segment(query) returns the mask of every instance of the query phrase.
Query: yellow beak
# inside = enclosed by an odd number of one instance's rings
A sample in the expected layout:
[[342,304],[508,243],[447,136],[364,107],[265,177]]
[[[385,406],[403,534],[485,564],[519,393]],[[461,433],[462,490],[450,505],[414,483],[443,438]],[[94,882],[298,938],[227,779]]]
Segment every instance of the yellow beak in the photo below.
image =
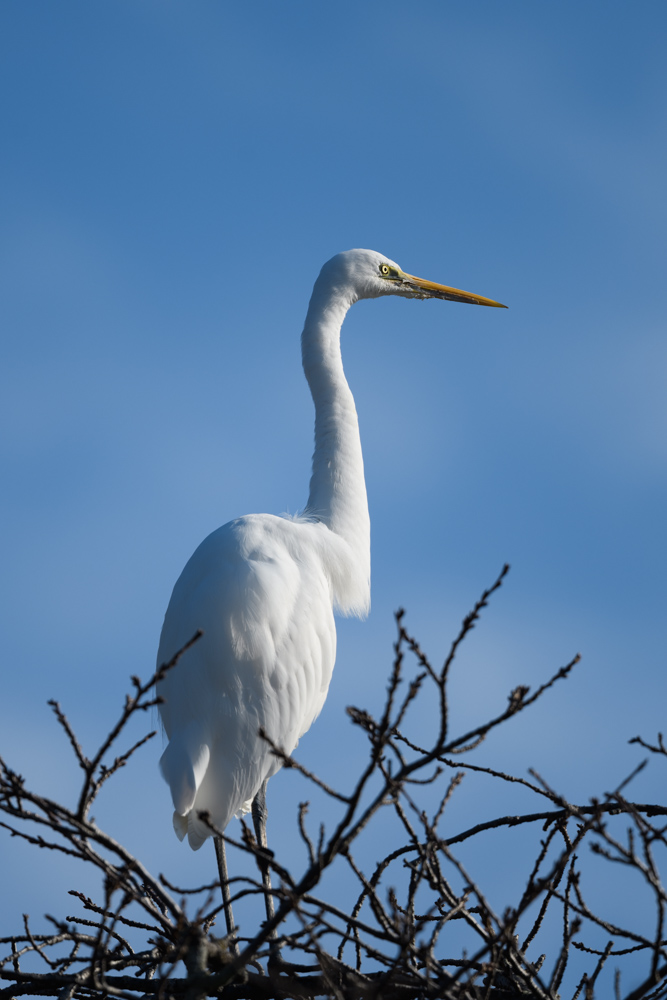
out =
[[498,308],[508,308],[508,307],[492,299],[453,287],[432,282],[406,273],[401,274],[402,283],[415,291],[419,296],[420,292],[423,297],[434,297],[447,300]]

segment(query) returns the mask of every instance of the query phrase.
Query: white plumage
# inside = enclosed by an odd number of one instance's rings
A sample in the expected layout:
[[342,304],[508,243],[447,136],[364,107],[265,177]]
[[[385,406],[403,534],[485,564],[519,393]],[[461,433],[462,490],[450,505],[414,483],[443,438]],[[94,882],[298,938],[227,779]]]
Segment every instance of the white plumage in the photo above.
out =
[[176,585],[163,628],[159,657],[163,662],[170,652],[181,648],[199,626],[205,634],[161,684],[162,719],[170,741],[160,764],[173,793],[175,831],[182,837],[187,830],[191,847],[198,848],[210,831],[196,818],[196,810],[208,810],[215,825],[221,830],[238,811],[247,811],[261,783],[280,767],[258,734],[261,726],[273,741],[290,753],[321,710],[332,674],[336,641],[330,584],[326,568],[332,560],[325,550],[337,541],[322,523],[283,519],[269,515],[249,515],[221,527],[207,538],[192,556]]
[[173,795],[175,833],[197,850],[211,831],[197,816],[203,810],[222,831],[234,815],[247,811],[265,780],[279,770],[279,762],[259,733],[262,728],[274,743],[290,754],[321,711],[334,667],[336,639],[333,613],[365,616],[370,603],[370,527],[358,425],[354,401],[344,375],[340,350],[340,329],[348,309],[358,299],[390,294],[421,298],[434,297],[494,306],[500,303],[406,274],[392,261],[375,251],[354,250],[339,254],[324,265],[314,287],[302,336],[303,365],[315,406],[315,447],[309,499],[303,514],[293,519],[258,513],[233,520],[208,536],[191,557],[175,586],[164,620],[157,663],[167,663],[199,628],[204,634],[159,684],[161,717],[169,742],[159,765]]

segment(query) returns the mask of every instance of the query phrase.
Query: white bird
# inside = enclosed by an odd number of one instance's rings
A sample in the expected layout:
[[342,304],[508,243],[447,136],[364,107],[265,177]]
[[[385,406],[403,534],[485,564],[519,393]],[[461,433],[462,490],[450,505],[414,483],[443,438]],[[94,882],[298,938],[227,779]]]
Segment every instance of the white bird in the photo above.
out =
[[175,833],[197,851],[212,830],[199,816],[203,811],[220,832],[234,816],[247,812],[254,801],[261,803],[266,781],[282,766],[259,730],[289,755],[321,711],[331,679],[336,649],[334,614],[366,616],[370,600],[370,526],[357,415],[353,398],[343,371],[339,334],[347,311],[357,300],[385,295],[443,299],[502,308],[496,301],[406,274],[395,262],[375,251],[357,249],[338,254],[324,265],[313,289],[301,339],[303,366],[315,407],[315,445],[308,503],[297,517],[251,514],[231,521],[209,535],[191,557],[176,584],[164,619],[157,664],[168,662],[199,628],[204,633],[159,684],[160,713],[169,742],[159,764],[172,793]]

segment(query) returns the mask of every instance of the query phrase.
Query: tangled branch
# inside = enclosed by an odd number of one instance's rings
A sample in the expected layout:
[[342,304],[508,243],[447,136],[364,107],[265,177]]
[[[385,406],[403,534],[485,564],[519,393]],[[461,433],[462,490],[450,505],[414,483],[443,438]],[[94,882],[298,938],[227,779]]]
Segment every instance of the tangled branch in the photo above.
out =
[[[36,848],[60,852],[98,870],[101,884],[96,898],[71,890],[86,916],[47,917],[39,933],[26,915],[18,933],[0,939],[0,978],[7,983],[0,997],[57,996],[69,1000],[115,997],[137,1000],[141,997],[276,1000],[287,997],[386,1000],[558,998],[576,958],[587,957],[591,966],[576,982],[573,1000],[599,996],[608,961],[646,959],[642,981],[625,994],[625,1000],[667,997],[667,897],[658,864],[667,840],[667,807],[630,801],[626,792],[638,769],[611,791],[582,804],[571,803],[538,774],[519,777],[466,758],[570,675],[580,657],[574,657],[531,693],[526,685],[517,687],[492,717],[458,733],[448,685],[461,646],[509,571],[506,567],[465,618],[442,664],[436,668],[404,625],[404,611],[398,611],[394,658],[381,714],[350,706],[347,716],[365,738],[368,753],[347,788],[336,789],[272,744],[272,752],[327,798],[335,817],[329,831],[322,822],[313,830],[306,801],[300,805],[294,828],[305,850],[305,868],[297,873],[257,843],[245,825],[240,838],[224,835],[249,861],[248,870],[232,879],[233,900],[265,895],[264,868],[273,871],[275,915],[239,941],[238,954],[214,933],[221,910],[213,895],[217,883],[184,890],[153,874],[90,817],[90,807],[109,782],[155,734],[150,733],[119,751],[129,720],[156,705],[155,685],[198,636],[144,684],[135,677],[118,720],[93,756],[87,756],[60,704],[50,702],[83,777],[76,804],[71,808],[29,789],[22,777],[0,758],[0,827]],[[652,896],[655,918],[651,937],[607,918],[590,905],[582,851],[586,845],[611,871],[629,871]],[[487,852],[501,829],[533,838],[527,876],[516,871],[514,901],[498,912],[455,848],[464,843],[483,843]],[[474,782],[480,776],[537,796],[541,808],[527,813],[492,817],[456,832],[450,817],[465,775]],[[326,873],[339,872],[341,885],[354,887],[346,903],[328,895]],[[661,735],[656,744],[633,740],[657,757],[667,756]],[[430,731],[419,706],[427,703],[439,707]],[[277,964],[271,942],[276,935],[284,960]],[[545,940],[553,953],[549,963],[537,946]],[[395,839],[378,857],[377,846],[390,835]],[[553,949],[553,921],[561,928],[558,943]],[[369,842],[377,847],[371,862],[366,861]],[[613,988],[622,998],[620,970]]]

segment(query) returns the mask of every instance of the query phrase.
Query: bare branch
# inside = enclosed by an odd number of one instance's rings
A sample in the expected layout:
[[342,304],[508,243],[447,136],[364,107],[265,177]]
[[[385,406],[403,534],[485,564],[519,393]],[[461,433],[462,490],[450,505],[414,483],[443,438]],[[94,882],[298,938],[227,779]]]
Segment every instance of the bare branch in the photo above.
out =
[[[339,792],[264,736],[280,763],[326,794],[337,817],[311,826],[307,802],[300,803],[293,832],[304,846],[302,868],[289,867],[242,824],[240,839],[216,829],[205,812],[199,818],[237,850],[239,863],[230,880],[234,901],[244,899],[249,914],[270,894],[276,907],[272,919],[245,917],[237,956],[224,938],[213,937],[222,907],[213,903],[217,882],[181,889],[163,875],[155,877],[121,844],[89,818],[91,804],[154,732],[133,740],[129,749],[116,750],[130,720],[159,702],[153,688],[197,637],[144,683],[135,677],[116,722],[93,756],[87,757],[59,703],[49,703],[84,775],[75,810],[36,792],[0,759],[0,829],[34,848],[60,852],[99,876],[101,891],[69,889],[89,916],[46,917],[49,934],[36,933],[34,919],[0,941],[7,953],[0,957],[1,997],[55,996],[65,1000],[142,1000],[203,1000],[208,996],[226,1000],[317,1000],[555,1000],[557,993],[589,999],[621,993],[620,976],[607,966],[608,957],[644,963],[641,983],[624,1000],[667,997],[667,894],[659,868],[667,847],[667,806],[630,801],[627,790],[644,761],[611,791],[579,805],[530,768],[528,779],[488,765],[459,761],[509,720],[533,704],[573,670],[577,656],[533,691],[519,684],[501,711],[456,736],[448,696],[449,675],[460,646],[505,578],[507,566],[464,619],[439,671],[406,628],[403,610],[396,614],[397,634],[383,705],[376,716],[364,708],[348,708],[349,719],[366,735],[365,756],[354,773],[345,774],[346,793]],[[620,870],[652,897],[655,917],[650,935],[622,926],[589,906],[588,865],[591,850],[607,868],[610,879]],[[519,838],[526,871],[516,877],[510,903],[494,910],[497,889],[487,891],[472,874],[480,856],[508,865],[499,830],[507,838]],[[483,812],[476,825],[455,833],[465,788],[475,797],[480,778],[502,785],[508,815]],[[573,952],[591,955],[592,970],[575,984],[572,959]],[[519,789],[542,806],[537,811],[515,812],[514,791]],[[655,745],[635,737],[659,766],[667,751],[661,734]],[[424,724],[421,708],[427,698],[440,710],[431,733]],[[611,939],[604,949],[597,947],[601,930]],[[541,957],[534,962],[528,954],[539,942]],[[384,851],[369,855],[369,847],[382,841]],[[348,944],[355,968],[343,961]],[[465,842],[466,864],[455,852]],[[269,870],[275,878],[270,888],[263,875]],[[619,816],[628,829],[619,834]]]

